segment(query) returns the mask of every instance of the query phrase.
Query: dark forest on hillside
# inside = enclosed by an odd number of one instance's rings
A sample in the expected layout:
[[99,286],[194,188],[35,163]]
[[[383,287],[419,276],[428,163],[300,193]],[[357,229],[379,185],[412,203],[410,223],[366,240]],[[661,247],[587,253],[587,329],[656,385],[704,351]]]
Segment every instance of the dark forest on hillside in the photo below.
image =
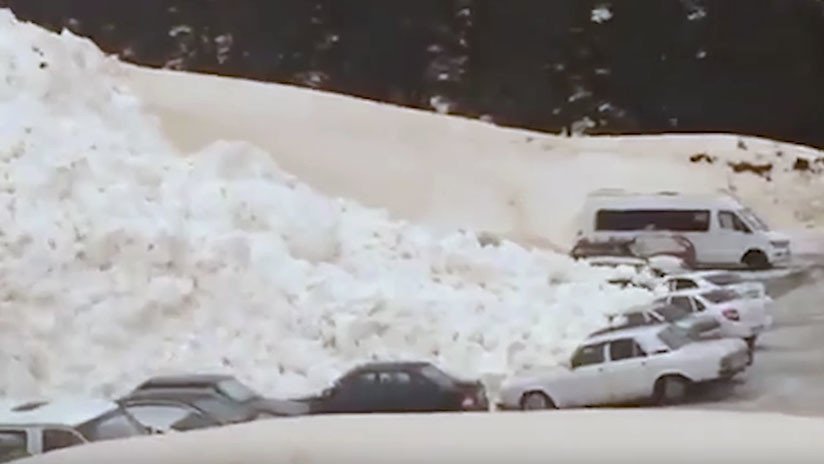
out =
[[108,0],[0,0],[0,5],[9,6],[17,16],[55,30],[66,28],[92,39],[105,50],[134,63],[308,86],[408,106],[484,118],[503,125],[557,132],[564,130],[589,133],[728,132],[753,134],[824,148],[824,0],[643,0],[621,1],[559,0],[146,0],[125,2]]

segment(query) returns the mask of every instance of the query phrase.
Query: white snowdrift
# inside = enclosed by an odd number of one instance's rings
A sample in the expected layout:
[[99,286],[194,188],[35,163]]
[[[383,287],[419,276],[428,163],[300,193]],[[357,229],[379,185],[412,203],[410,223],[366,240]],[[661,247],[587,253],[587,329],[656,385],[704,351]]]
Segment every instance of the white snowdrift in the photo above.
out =
[[[245,144],[218,142],[187,158],[173,148],[118,77],[120,64],[103,56],[91,43],[68,34],[58,36],[31,25],[19,24],[4,10],[0,19],[0,264],[0,395],[24,396],[72,393],[116,395],[152,374],[174,371],[229,371],[268,394],[293,395],[322,387],[344,369],[371,357],[429,359],[460,375],[504,374],[527,366],[552,364],[565,357],[582,336],[603,323],[603,314],[649,299],[648,293],[605,286],[606,273],[552,253],[529,252],[509,242],[483,248],[470,232],[437,237],[423,228],[389,220],[384,212],[322,196],[279,169],[270,155]],[[324,127],[306,137],[322,138]],[[274,135],[288,128],[270,127]]]
[[[128,66],[123,71],[125,79],[153,113],[159,115],[164,131],[176,145],[190,151],[219,139],[243,139],[269,151],[283,168],[327,194],[352,198],[364,204],[388,209],[393,216],[447,230],[458,228],[492,231],[526,243],[570,249],[576,228],[574,219],[587,193],[599,188],[623,188],[640,191],[674,190],[700,192],[731,189],[775,227],[793,234],[803,230],[805,238],[799,241],[799,251],[817,251],[824,242],[824,153],[810,148],[756,138],[727,135],[679,135],[570,138],[496,127],[487,123],[390,106],[349,97],[281,85]],[[745,162],[757,167],[771,164],[770,180],[747,171],[737,173],[729,164]],[[807,161],[819,174],[793,170],[798,158]],[[689,158],[704,153],[711,161],[691,162]],[[817,228],[817,232],[805,231],[807,227]]]
[[541,413],[464,414],[335,416],[272,420],[217,429],[158,437],[99,443],[47,454],[39,458],[19,461],[24,464],[116,462],[120,464],[180,464],[194,462],[201,464],[259,463],[347,464],[352,463],[503,463],[555,462],[574,463],[610,462],[655,463],[669,462],[686,463],[726,462],[734,463],[819,462],[824,449],[824,420],[773,414],[672,410],[578,410]]

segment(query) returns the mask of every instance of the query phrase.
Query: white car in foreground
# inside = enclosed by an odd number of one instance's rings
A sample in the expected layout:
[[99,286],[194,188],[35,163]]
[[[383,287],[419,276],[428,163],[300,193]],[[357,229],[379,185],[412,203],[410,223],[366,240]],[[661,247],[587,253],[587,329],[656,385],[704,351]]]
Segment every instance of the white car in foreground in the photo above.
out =
[[753,299],[763,299],[765,304],[771,304],[772,300],[767,294],[765,286],[762,282],[747,281],[739,274],[733,272],[713,270],[714,271],[701,271],[675,275],[670,276],[664,279],[663,283],[669,291],[674,291],[698,289],[703,290],[731,289],[739,292],[745,297]]
[[665,303],[681,307],[695,313],[699,313],[711,315],[721,324],[720,336],[729,337],[736,337],[744,339],[752,350],[759,335],[773,325],[773,319],[763,302],[745,297],[735,290],[729,289],[719,289],[711,290],[693,289],[674,292],[656,300],[656,303]]
[[147,435],[148,431],[123,409],[114,402],[103,400],[79,398],[67,398],[53,401],[15,401],[6,399],[0,400],[0,463],[8,462],[19,458],[37,455],[60,449],[81,445],[91,442]]
[[633,401],[651,399],[657,404],[673,404],[684,400],[691,384],[731,378],[747,368],[749,357],[746,344],[742,340],[730,338],[700,341],[690,338],[680,329],[672,325],[654,325],[610,332],[589,338],[577,349],[568,365],[558,367],[546,372],[505,380],[501,390],[500,409],[547,409],[619,404]]

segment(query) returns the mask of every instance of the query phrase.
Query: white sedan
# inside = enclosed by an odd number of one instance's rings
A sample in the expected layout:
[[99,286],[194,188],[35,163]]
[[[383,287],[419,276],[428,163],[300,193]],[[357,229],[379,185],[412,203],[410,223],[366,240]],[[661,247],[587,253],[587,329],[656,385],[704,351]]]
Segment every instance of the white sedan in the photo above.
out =
[[657,404],[670,404],[682,401],[686,397],[690,384],[729,378],[746,369],[749,359],[746,345],[742,340],[729,338],[700,341],[690,338],[680,329],[671,325],[655,325],[610,332],[589,338],[576,351],[570,363],[545,372],[506,380],[501,389],[500,409],[542,409],[580,407],[626,403],[637,400],[651,399]]
[[669,304],[681,307],[691,312],[712,315],[721,325],[720,334],[725,337],[736,337],[745,339],[752,351],[758,336],[773,325],[773,319],[766,307],[761,301],[745,298],[737,291],[730,289],[721,289],[711,290],[694,289],[673,292],[655,301],[660,304]]
[[706,290],[731,289],[740,292],[744,297],[755,299],[763,299],[766,304],[772,304],[772,299],[767,295],[765,285],[761,282],[746,281],[739,274],[727,271],[699,271],[689,273],[674,275],[667,277],[662,281],[669,291],[691,290],[695,289]]

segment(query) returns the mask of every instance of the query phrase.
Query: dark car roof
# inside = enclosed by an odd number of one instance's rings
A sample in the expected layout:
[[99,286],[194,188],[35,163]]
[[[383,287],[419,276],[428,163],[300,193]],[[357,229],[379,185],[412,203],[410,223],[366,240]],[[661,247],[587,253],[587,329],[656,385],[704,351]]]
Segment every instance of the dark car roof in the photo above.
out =
[[137,389],[150,387],[171,386],[175,387],[196,384],[212,384],[227,380],[232,380],[236,379],[232,375],[210,374],[183,374],[181,375],[158,376],[153,377],[139,385]]
[[434,366],[430,363],[421,361],[403,361],[399,362],[372,362],[360,365],[349,371],[352,372],[367,370],[407,370],[418,369],[429,366]]

